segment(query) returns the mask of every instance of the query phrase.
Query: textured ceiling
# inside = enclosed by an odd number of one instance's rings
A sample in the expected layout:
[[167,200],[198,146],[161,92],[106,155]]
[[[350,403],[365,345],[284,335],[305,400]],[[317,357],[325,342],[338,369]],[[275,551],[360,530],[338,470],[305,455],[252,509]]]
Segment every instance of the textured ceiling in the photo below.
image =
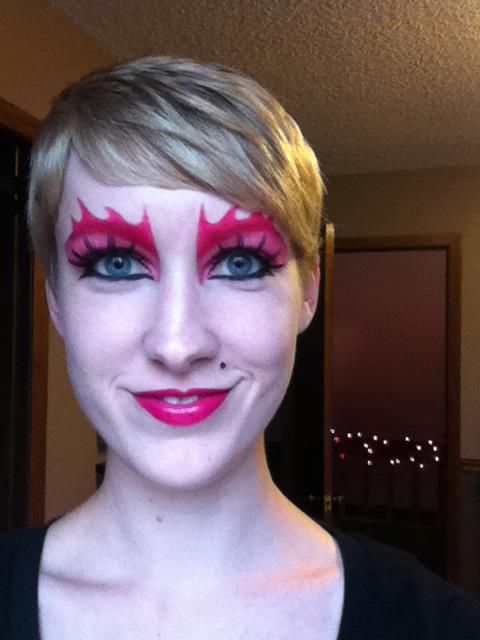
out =
[[281,99],[298,122],[317,152],[326,174],[351,173],[457,165],[480,164],[480,0],[101,0],[51,0],[51,4],[60,9],[104,49],[120,60],[154,53],[186,56],[208,61],[219,61],[246,71],[268,87]]

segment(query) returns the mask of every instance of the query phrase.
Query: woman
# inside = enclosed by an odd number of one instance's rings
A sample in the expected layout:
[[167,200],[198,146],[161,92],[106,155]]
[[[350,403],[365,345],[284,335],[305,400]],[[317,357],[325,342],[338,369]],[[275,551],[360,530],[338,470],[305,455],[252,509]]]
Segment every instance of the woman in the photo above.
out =
[[95,73],[66,90],[55,103],[34,150],[29,211],[33,242],[48,274],[48,301],[52,320],[63,339],[72,386],[87,418],[108,445],[108,462],[103,486],[89,501],[48,526],[2,538],[4,629],[8,638],[77,639],[287,639],[480,637],[480,613],[476,604],[400,554],[323,529],[297,510],[274,486],[266,465],[262,433],[285,395],[292,369],[297,335],[308,326],[316,309],[318,285],[318,237],[323,187],[315,156],[292,119],[269,93],[244,75],[218,66],[165,58],[147,58]]

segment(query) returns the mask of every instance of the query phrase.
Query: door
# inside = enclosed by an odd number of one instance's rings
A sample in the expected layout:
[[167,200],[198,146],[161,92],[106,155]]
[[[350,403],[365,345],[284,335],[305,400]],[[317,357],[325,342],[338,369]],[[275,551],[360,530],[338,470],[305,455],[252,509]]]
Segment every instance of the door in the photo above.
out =
[[0,530],[27,525],[28,520],[29,498],[31,399],[32,277],[32,261],[25,216],[25,182],[30,144],[25,140],[6,131],[0,131],[0,337],[0,421]]
[[455,562],[455,496],[459,467],[458,398],[459,394],[458,301],[459,278],[457,272],[458,238],[345,241],[339,243],[334,254],[335,286],[333,301],[332,388],[332,421],[328,427],[332,460],[333,524],[343,530],[360,532],[413,553],[430,568],[440,574],[453,577]]

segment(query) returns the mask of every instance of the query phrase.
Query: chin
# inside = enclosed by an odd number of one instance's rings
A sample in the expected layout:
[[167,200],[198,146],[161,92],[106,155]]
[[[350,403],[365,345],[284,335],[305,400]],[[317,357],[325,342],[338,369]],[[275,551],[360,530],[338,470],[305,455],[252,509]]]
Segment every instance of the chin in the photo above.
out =
[[129,447],[122,450],[109,449],[108,465],[118,481],[119,476],[123,476],[123,482],[148,485],[150,490],[172,493],[192,492],[212,488],[217,484],[236,474],[254,447],[253,443],[234,453],[226,443],[224,447],[187,447],[185,441],[179,446],[173,447],[164,442],[157,448],[151,447],[143,453],[137,449],[134,453]]

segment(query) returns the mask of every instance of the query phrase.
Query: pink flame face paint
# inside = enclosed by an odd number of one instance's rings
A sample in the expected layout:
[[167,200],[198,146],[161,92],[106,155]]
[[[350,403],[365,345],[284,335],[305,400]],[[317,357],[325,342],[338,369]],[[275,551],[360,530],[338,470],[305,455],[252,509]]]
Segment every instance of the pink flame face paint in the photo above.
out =
[[149,270],[157,281],[159,277],[159,259],[151,227],[145,211],[140,224],[132,224],[126,221],[120,214],[110,207],[104,207],[109,217],[104,220],[93,215],[79,197],[78,199],[81,215],[79,222],[72,218],[72,232],[66,242],[65,248],[68,261],[75,266],[80,266],[81,258],[88,254],[91,249],[98,250],[106,250],[112,246],[117,249],[131,249],[144,258]]
[[204,209],[202,205],[198,229],[197,244],[197,253],[199,277],[202,282],[207,276],[207,268],[210,261],[221,248],[235,248],[240,245],[247,249],[258,250],[266,255],[274,257],[274,266],[283,266],[288,260],[288,248],[281,234],[275,227],[272,219],[266,216],[261,212],[252,212],[248,218],[236,219],[237,206],[231,207],[220,221],[210,224],[206,219]]
[[147,391],[134,394],[137,403],[147,412],[157,420],[174,428],[191,427],[206,419],[221,406],[227,397],[230,389],[192,389],[184,392],[174,389],[166,389],[155,391]]

